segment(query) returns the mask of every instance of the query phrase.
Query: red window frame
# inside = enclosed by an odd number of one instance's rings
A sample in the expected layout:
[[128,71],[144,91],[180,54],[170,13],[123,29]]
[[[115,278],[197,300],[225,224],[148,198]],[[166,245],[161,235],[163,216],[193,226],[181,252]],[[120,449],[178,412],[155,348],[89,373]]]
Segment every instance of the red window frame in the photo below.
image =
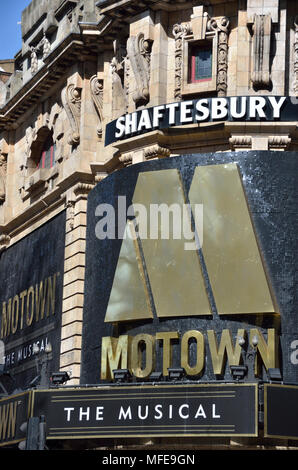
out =
[[[204,46],[199,46],[197,45],[192,47],[190,51],[191,53],[190,60],[190,64],[189,69],[190,67],[189,73],[190,81],[191,83],[195,83],[211,81],[212,79],[212,47],[208,45],[205,44]],[[198,51],[203,51],[208,49],[211,53],[211,76],[209,77],[196,79],[196,59]]]
[[[44,143],[42,153],[41,151],[41,156],[37,164],[37,168],[40,169],[51,168],[55,165],[55,161],[54,157],[55,153],[55,145],[53,141],[52,136],[49,136]],[[47,154],[49,151],[50,153],[49,166],[47,163],[47,158],[46,160]]]

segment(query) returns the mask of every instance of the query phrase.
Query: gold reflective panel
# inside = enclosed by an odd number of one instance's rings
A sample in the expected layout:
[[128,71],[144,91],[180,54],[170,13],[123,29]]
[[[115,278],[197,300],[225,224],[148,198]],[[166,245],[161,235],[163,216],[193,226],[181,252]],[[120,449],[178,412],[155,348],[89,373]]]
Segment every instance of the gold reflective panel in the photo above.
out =
[[140,256],[134,225],[133,221],[128,221],[126,227],[114,278],[108,306],[106,314],[105,322],[113,322],[153,318],[143,270],[142,262]]
[[252,224],[238,168],[235,163],[206,166],[196,168],[189,195],[191,206],[195,204],[203,204],[203,210],[204,218],[202,250],[215,300],[219,314],[252,314],[273,313],[277,312],[274,306]]
[[190,242],[191,226],[189,215],[185,209],[185,198],[179,174],[176,169],[139,173],[133,200],[136,213],[138,205],[146,206],[147,231],[139,225],[139,234],[147,272],[155,304],[156,313],[158,317],[169,317],[203,315],[212,314],[205,287],[197,250],[185,250],[185,245]]

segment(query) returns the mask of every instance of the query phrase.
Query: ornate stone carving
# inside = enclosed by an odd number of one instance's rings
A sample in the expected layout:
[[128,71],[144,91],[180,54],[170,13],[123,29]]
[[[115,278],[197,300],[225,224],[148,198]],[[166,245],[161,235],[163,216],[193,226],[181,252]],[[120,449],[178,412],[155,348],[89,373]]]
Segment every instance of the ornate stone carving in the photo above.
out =
[[1,234],[0,237],[0,253],[6,249],[9,246],[11,238],[6,234]]
[[183,38],[189,34],[192,26],[188,23],[184,24],[175,24],[173,28],[173,33],[175,40],[175,81],[174,98],[177,100],[181,100],[182,98],[183,62]]
[[49,41],[46,36],[44,36],[40,44],[42,48],[43,54],[43,61],[48,56],[51,51],[51,45]]
[[68,84],[63,90],[61,96],[63,105],[70,123],[71,127],[68,138],[68,143],[74,146],[78,145],[80,141],[80,128],[81,106],[81,89],[76,87],[72,84]]
[[294,21],[295,32],[294,43],[294,76],[293,89],[295,96],[298,96],[298,16],[297,16]]
[[229,19],[225,16],[218,19],[208,17],[206,12],[199,18],[203,19],[203,24],[199,29],[196,22],[199,17],[195,16],[191,23],[175,24],[173,28],[173,33],[175,40],[175,82],[174,97],[177,101],[182,99],[182,90],[183,80],[187,80],[183,75],[184,61],[188,59],[183,54],[184,47],[182,42],[194,39],[194,35],[193,26],[197,27],[195,32],[196,36],[195,39],[204,40],[208,37],[210,39],[217,40],[217,65],[216,88],[219,96],[225,96],[227,91],[228,48],[229,24],[230,24]]
[[6,187],[7,167],[8,145],[4,138],[0,142],[0,205],[4,203],[6,196]]
[[148,159],[157,158],[164,158],[169,157],[171,152],[170,151],[168,148],[162,147],[158,144],[153,145],[144,149],[144,156],[148,161]]
[[253,70],[251,78],[253,86],[258,89],[267,88],[271,87],[270,66],[270,53],[271,31],[272,22],[270,13],[266,15],[256,14],[254,16],[254,22],[252,26],[253,38]]
[[37,52],[37,48],[31,47],[31,74],[34,75],[38,70],[38,63]]
[[7,166],[7,156],[4,154],[0,153],[0,205],[4,203],[6,195],[6,184]]
[[209,21],[207,26],[208,30],[217,32],[218,36],[217,66],[217,86],[218,96],[226,96],[227,90],[227,81],[228,59],[228,46],[229,24],[229,20],[227,17],[223,17],[218,20],[214,19],[214,18]]
[[289,136],[285,135],[276,135],[272,136],[269,136],[268,143],[270,149],[272,148],[276,150],[286,150],[289,146],[291,143],[291,139]]
[[99,123],[97,127],[97,134],[100,139],[102,138],[103,128],[102,130],[103,116],[103,80],[98,79],[98,78],[95,74],[90,80],[90,84],[91,94],[99,119]]
[[133,99],[137,106],[147,104],[150,98],[149,88],[150,76],[151,51],[152,43],[153,42],[145,38],[143,33],[140,33],[136,36],[130,37],[127,42],[127,52],[136,83],[136,89],[133,95]]
[[251,149],[252,143],[252,137],[247,135],[235,135],[231,137],[230,136],[229,141],[232,150],[235,150],[233,151],[240,149],[242,150]]
[[125,167],[131,165],[133,160],[133,153],[125,153],[119,157],[119,160]]
[[114,56],[111,62],[112,88],[112,99],[113,117],[115,118],[127,112],[127,91],[124,85],[125,78],[124,76],[128,61],[126,57],[126,51],[124,47],[115,40],[113,44],[114,48]]

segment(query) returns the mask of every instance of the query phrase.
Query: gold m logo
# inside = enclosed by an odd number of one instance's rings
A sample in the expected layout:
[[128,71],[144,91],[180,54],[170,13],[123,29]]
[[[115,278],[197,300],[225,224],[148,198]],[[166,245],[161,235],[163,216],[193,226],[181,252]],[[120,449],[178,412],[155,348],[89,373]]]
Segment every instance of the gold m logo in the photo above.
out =
[[[195,204],[202,204],[204,209],[203,243],[201,251],[188,251],[183,248],[189,240],[177,239],[170,234],[169,239],[155,238],[142,238],[141,234],[136,235],[134,222],[129,220],[126,226],[126,236],[123,240],[106,314],[105,322],[119,322],[155,318],[200,316],[213,314],[211,304],[215,303],[217,312],[221,315],[230,314],[249,314],[278,313],[271,294],[249,212],[240,175],[236,164],[230,164],[196,167],[188,196],[193,213]],[[183,186],[178,169],[167,169],[162,171],[145,172],[139,174],[133,198],[133,205],[141,204],[148,209],[151,204],[165,204],[170,208],[172,204],[185,205],[186,200]],[[189,229],[191,232],[191,220],[189,219]]]

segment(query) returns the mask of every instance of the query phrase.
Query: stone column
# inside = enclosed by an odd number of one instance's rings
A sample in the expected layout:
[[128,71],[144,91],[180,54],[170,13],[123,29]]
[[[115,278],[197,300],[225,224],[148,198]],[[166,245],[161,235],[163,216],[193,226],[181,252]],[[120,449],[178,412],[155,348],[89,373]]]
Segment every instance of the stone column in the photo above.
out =
[[85,184],[78,184],[71,193],[67,196],[66,211],[66,229],[65,250],[62,318],[61,342],[60,359],[60,370],[65,371],[71,371],[71,381],[67,384],[78,384],[80,378],[83,316],[84,289],[85,269],[86,231],[87,203],[87,196],[92,186]]

